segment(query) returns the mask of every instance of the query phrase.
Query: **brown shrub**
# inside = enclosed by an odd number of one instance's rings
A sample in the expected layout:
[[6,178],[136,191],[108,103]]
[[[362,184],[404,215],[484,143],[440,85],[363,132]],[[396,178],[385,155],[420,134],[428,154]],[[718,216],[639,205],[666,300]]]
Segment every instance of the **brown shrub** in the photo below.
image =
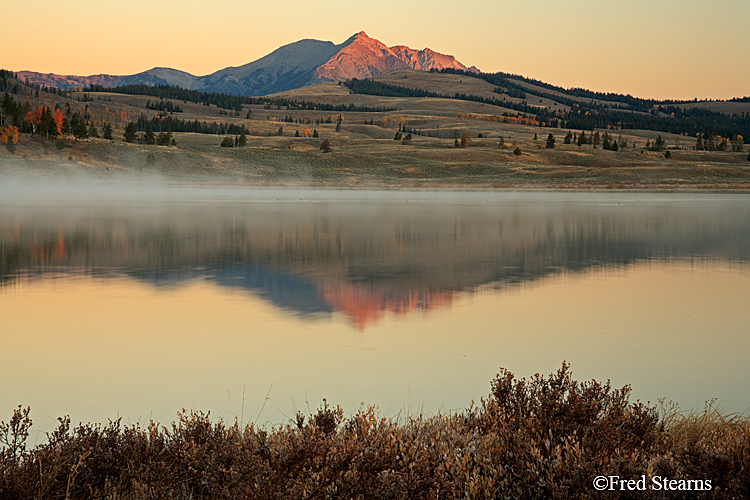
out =
[[[325,405],[310,416],[299,414],[294,422],[272,430],[214,422],[203,412],[181,412],[169,428],[152,423],[148,427],[122,426],[118,419],[105,426],[86,424],[71,430],[69,418],[62,418],[46,443],[27,450],[25,442],[31,424],[28,409],[17,408],[8,424],[0,423],[0,499],[55,498],[123,498],[127,499],[186,498],[343,498],[428,499],[481,498],[652,498],[650,491],[596,491],[591,484],[596,476],[616,475],[624,479],[658,476],[674,479],[712,479],[711,498],[746,498],[750,497],[750,427],[747,419],[707,410],[702,414],[664,413],[661,420],[653,407],[628,401],[630,388],[612,389],[608,383],[574,381],[566,362],[557,373],[518,380],[505,369],[494,379],[489,399],[454,416],[414,417],[400,421],[378,417],[375,407],[364,408],[345,420],[341,408]],[[703,498],[707,492],[661,492],[659,498]]]

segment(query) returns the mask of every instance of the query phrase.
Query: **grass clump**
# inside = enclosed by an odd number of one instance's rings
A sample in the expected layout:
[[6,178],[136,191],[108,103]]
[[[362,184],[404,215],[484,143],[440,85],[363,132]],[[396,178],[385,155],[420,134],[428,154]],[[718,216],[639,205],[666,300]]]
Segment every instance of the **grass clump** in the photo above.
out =
[[519,380],[505,369],[494,379],[489,397],[461,413],[396,420],[379,417],[374,407],[363,408],[346,419],[340,407],[331,407],[326,403],[310,416],[298,413],[294,421],[272,430],[236,423],[213,422],[206,413],[183,411],[170,426],[123,426],[119,419],[102,425],[83,424],[71,429],[69,418],[63,418],[45,443],[28,450],[25,443],[31,423],[29,409],[17,408],[9,422],[0,424],[0,498],[114,498],[137,499],[166,498],[329,498],[354,499],[557,498],[655,498],[653,491],[598,491],[591,485],[595,477],[615,475],[627,480],[658,476],[676,480],[711,479],[712,491],[662,491],[657,498],[747,498],[750,494],[750,431],[747,418],[724,415],[711,407],[702,413],[681,413],[673,406],[663,410],[629,400],[630,386],[615,390],[608,383],[574,381],[566,362],[556,373]]

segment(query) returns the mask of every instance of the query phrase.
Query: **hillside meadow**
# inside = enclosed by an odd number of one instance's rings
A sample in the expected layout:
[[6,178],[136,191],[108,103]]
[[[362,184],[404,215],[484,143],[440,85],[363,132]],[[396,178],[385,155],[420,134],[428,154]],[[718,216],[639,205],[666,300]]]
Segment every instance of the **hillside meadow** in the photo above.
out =
[[[262,185],[296,184],[305,185],[510,189],[542,188],[579,189],[747,190],[750,185],[750,163],[747,152],[694,151],[696,138],[644,130],[600,130],[584,132],[589,139],[595,131],[602,139],[604,134],[626,146],[612,152],[591,144],[576,145],[577,129],[572,144],[563,144],[567,129],[534,126],[502,116],[515,114],[512,110],[480,102],[430,97],[389,97],[353,94],[343,85],[324,83],[269,96],[265,104],[243,105],[241,110],[225,110],[213,105],[167,99],[182,109],[170,114],[146,108],[160,102],[159,97],[100,92],[71,92],[69,98],[43,92],[26,97],[32,106],[60,107],[90,116],[91,123],[100,128],[107,122],[114,126],[113,140],[66,136],[58,140],[22,133],[14,153],[0,149],[0,171],[37,175],[67,176],[83,172],[105,177],[121,171],[148,171],[179,181],[239,182]],[[173,132],[174,146],[144,145],[141,131],[134,143],[123,142],[124,124],[141,116],[169,118],[190,122],[214,123],[246,128],[247,144],[243,147],[219,147],[226,135]],[[456,75],[403,70],[375,78],[379,81],[442,93],[459,92],[489,97],[493,90],[488,81]],[[350,112],[300,108],[303,101],[319,105],[354,106]],[[666,144],[657,152],[649,149],[660,135]],[[563,106],[541,98],[540,106]],[[554,148],[546,148],[549,134],[554,137]],[[322,141],[327,140],[331,152],[321,151]],[[401,140],[393,140],[400,128]]]

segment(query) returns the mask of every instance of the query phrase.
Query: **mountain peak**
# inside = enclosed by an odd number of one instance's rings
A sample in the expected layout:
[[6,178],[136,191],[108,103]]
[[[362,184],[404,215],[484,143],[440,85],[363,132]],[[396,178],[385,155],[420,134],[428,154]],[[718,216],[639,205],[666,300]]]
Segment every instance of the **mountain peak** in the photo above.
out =
[[340,81],[355,78],[366,78],[397,70],[409,68],[426,71],[433,69],[453,68],[463,70],[468,69],[452,56],[438,53],[428,48],[418,50],[403,46],[388,47],[377,39],[371,38],[362,30],[351,37],[341,45],[337,53],[315,71],[315,78],[319,81]]
[[350,45],[355,42],[362,42],[372,40],[363,30],[359,32],[354,34],[345,41],[338,46],[342,48]]
[[288,44],[253,62],[237,67],[225,68],[209,75],[197,76],[169,68],[158,67],[131,76],[99,75],[84,77],[61,75],[44,75],[39,73],[21,72],[31,82],[62,88],[83,87],[95,84],[111,87],[122,85],[141,83],[148,85],[169,84],[192,90],[215,92],[225,92],[237,95],[264,95],[293,89],[316,83],[367,78],[402,69],[414,69],[426,71],[445,68],[468,69],[452,56],[438,53],[428,48],[418,50],[403,46],[390,47],[360,31],[339,45],[326,41],[307,39]]

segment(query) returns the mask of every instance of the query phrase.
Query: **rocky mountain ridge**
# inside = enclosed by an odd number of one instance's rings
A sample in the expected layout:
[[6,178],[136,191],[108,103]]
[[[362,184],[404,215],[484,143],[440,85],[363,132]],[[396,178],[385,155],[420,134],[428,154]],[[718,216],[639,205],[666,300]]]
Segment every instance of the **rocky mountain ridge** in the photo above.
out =
[[255,61],[238,67],[228,67],[206,76],[195,76],[183,71],[167,68],[156,68],[133,75],[104,75],[79,76],[19,71],[19,77],[33,83],[67,89],[88,87],[93,84],[114,87],[133,84],[168,85],[208,92],[222,92],[238,95],[259,96],[289,90],[323,82],[372,77],[393,71],[408,68],[427,71],[434,69],[452,68],[464,70],[477,70],[465,66],[452,56],[438,53],[428,48],[418,50],[400,45],[389,47],[361,31],[338,45],[325,41],[306,39],[286,45]]

